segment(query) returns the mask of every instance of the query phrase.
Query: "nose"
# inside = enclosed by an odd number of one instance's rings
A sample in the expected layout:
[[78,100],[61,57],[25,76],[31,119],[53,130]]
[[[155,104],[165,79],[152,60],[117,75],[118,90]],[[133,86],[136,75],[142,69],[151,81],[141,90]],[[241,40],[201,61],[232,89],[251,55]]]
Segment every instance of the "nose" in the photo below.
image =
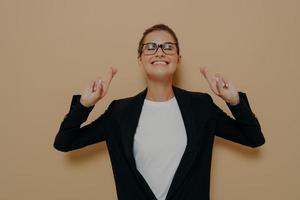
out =
[[156,51],[155,56],[160,57],[164,57],[165,55],[162,49],[162,47],[158,47],[157,52]]

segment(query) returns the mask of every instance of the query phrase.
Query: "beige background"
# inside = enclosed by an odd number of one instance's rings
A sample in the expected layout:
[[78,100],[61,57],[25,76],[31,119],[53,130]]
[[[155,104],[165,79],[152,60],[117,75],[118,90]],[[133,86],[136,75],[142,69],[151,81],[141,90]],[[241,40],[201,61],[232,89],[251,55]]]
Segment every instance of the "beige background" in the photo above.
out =
[[[189,0],[144,1],[48,0],[0,0],[0,27],[1,105],[1,144],[0,199],[48,200],[117,199],[110,162],[105,143],[96,144],[67,154],[55,150],[52,145],[60,124],[70,105],[72,94],[79,94],[88,82],[95,77],[106,73],[109,66],[117,67],[118,71],[107,96],[95,107],[86,123],[90,122],[103,112],[108,104],[114,99],[134,95],[145,87],[143,71],[137,66],[136,51],[138,42],[144,29],[156,23],[162,22],[171,26],[177,34],[181,43],[183,63],[178,70],[178,78],[177,85],[189,90],[208,92],[213,95],[199,71],[199,66],[206,65],[214,72],[218,72],[229,78],[239,89],[247,93],[253,110],[259,119],[266,138],[266,144],[259,148],[253,149],[217,138],[214,145],[211,184],[211,200],[295,200],[300,199],[299,184],[299,138],[299,79],[300,67],[299,52],[300,42],[299,35],[300,3],[296,0],[241,0],[215,1]],[[229,111],[225,104],[217,97],[213,96],[216,103],[225,111]]]

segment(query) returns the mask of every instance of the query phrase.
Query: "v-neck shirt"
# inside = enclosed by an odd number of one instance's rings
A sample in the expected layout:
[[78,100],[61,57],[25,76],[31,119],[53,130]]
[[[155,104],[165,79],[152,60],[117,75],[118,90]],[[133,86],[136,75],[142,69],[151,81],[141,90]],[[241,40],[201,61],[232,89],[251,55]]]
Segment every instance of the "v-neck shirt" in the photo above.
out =
[[186,132],[183,120],[176,98],[174,97],[166,101],[153,101],[145,99],[134,138],[133,149],[134,156],[137,168],[144,178],[158,200],[165,200],[167,194],[175,173],[177,169],[185,149],[187,142]]

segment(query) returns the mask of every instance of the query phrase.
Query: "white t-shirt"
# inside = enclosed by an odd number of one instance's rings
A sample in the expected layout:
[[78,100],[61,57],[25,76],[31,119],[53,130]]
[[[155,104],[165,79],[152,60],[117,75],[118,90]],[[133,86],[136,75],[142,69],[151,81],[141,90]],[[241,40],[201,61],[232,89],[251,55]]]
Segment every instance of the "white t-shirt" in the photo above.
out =
[[159,200],[165,200],[167,194],[175,173],[179,164],[185,149],[187,142],[186,132],[184,124],[178,104],[174,95],[172,99],[162,102],[152,101],[145,99],[142,109],[136,132],[134,137],[133,150],[137,168],[142,175],[157,198]]

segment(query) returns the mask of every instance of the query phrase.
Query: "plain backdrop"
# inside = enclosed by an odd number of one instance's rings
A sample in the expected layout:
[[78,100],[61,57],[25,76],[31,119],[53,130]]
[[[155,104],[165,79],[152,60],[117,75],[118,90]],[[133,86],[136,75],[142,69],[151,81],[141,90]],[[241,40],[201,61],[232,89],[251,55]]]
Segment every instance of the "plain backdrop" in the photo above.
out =
[[246,92],[253,110],[261,123],[266,140],[265,146],[253,149],[218,138],[214,143],[211,177],[211,200],[300,200],[299,183],[300,154],[299,149],[299,109],[300,25],[299,0],[226,0],[185,0],[146,1],[136,0],[121,1],[95,0],[0,0],[0,47],[1,131],[0,148],[1,152],[0,193],[0,200],[71,200],[94,199],[113,200],[117,199],[111,166],[105,142],[67,153],[59,152],[53,148],[54,138],[62,121],[70,106],[72,95],[79,94],[89,81],[108,72],[108,67],[113,66],[118,68],[118,72],[113,81],[107,96],[98,103],[83,126],[102,114],[112,100],[135,95],[145,87],[144,73],[137,63],[137,44],[144,30],[157,23],[166,23],[177,33],[181,47],[183,61],[176,74],[176,85],[185,89],[193,91],[208,92],[223,110],[230,113],[225,103],[211,92],[205,80],[199,72],[199,66],[207,66],[213,72],[217,72],[228,78],[241,91]]

